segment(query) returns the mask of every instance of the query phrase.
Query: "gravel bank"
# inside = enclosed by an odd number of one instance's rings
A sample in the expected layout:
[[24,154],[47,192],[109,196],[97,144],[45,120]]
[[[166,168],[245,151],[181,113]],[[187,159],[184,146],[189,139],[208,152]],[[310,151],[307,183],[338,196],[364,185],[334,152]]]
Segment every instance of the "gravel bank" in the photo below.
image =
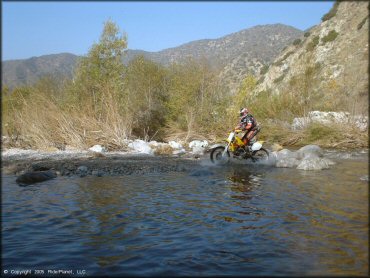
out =
[[112,175],[110,176],[119,175],[142,174],[157,172],[172,172],[185,171],[196,168],[199,164],[198,160],[191,157],[180,157],[164,156],[158,157],[149,155],[119,152],[114,152],[99,154],[86,151],[63,151],[50,153],[37,151],[12,149],[2,153],[2,170],[4,174],[19,175],[27,172],[38,171],[43,171],[51,169],[57,171],[58,175],[67,176],[81,176],[92,175],[99,176]]

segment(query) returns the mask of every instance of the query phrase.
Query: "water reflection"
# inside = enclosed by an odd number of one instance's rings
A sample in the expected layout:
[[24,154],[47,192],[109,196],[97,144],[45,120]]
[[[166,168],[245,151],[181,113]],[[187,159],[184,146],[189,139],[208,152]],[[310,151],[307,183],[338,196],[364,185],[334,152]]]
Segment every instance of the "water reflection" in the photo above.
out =
[[261,185],[260,184],[261,177],[248,171],[249,170],[241,169],[233,169],[232,174],[228,176],[228,179],[232,182],[231,189],[233,192],[238,193],[242,193],[238,195],[232,195],[231,197],[235,199],[246,200],[252,199],[255,194],[251,191],[257,187]]
[[[77,216],[81,224],[78,232],[84,239],[84,245],[88,251],[88,255],[102,267],[106,267],[131,258],[133,257],[124,252],[125,248],[122,242],[126,237],[128,233],[125,229],[125,224],[129,221],[124,217],[125,213],[128,209],[128,205],[126,197],[127,193],[126,188],[114,178],[106,178],[103,180],[89,177],[79,182],[79,188],[82,194],[78,194],[76,201],[77,205],[81,211],[85,212],[85,217]],[[135,231],[131,231],[130,237],[135,236]]]

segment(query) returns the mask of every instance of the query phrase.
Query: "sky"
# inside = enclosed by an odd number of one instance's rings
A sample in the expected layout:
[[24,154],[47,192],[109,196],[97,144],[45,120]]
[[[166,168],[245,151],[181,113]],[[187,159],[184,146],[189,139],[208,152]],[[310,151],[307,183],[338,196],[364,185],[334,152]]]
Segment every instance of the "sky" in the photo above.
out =
[[155,2],[77,2],[20,2],[2,1],[2,61],[8,60],[29,58],[35,56],[68,52],[77,55],[86,55],[93,43],[98,42],[102,31],[104,22],[110,19],[118,25],[121,31],[125,32],[128,37],[128,49],[139,49],[149,51],[156,51],[177,46],[194,40],[205,39],[214,39],[258,25],[280,23],[292,26],[303,31],[321,22],[321,17],[330,10],[333,5],[334,1],[316,2],[299,1],[295,2],[240,1],[236,2]]

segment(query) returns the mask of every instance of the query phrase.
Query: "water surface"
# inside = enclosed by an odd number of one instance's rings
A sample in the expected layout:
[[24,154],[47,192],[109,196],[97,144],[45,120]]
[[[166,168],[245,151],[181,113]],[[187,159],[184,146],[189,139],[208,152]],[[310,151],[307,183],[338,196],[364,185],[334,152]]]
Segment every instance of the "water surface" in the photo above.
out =
[[364,155],[344,159],[335,158],[336,164],[328,170],[316,171],[276,168],[264,165],[240,165],[232,164],[226,167],[211,167],[206,163],[201,163],[199,169],[189,172],[123,176],[119,177],[99,177],[71,178],[63,177],[22,188],[16,184],[14,176],[2,176],[2,243],[3,269],[85,269],[88,275],[184,275],[188,276],[231,275],[368,275],[368,158]]

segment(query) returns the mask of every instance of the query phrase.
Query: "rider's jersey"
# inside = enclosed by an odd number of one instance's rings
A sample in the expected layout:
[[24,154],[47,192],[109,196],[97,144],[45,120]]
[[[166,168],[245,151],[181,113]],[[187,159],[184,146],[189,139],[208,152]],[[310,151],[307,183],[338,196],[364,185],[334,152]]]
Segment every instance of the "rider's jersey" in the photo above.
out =
[[240,121],[239,126],[242,130],[249,130],[256,126],[256,121],[252,115],[251,114],[247,114],[247,115],[243,117]]

